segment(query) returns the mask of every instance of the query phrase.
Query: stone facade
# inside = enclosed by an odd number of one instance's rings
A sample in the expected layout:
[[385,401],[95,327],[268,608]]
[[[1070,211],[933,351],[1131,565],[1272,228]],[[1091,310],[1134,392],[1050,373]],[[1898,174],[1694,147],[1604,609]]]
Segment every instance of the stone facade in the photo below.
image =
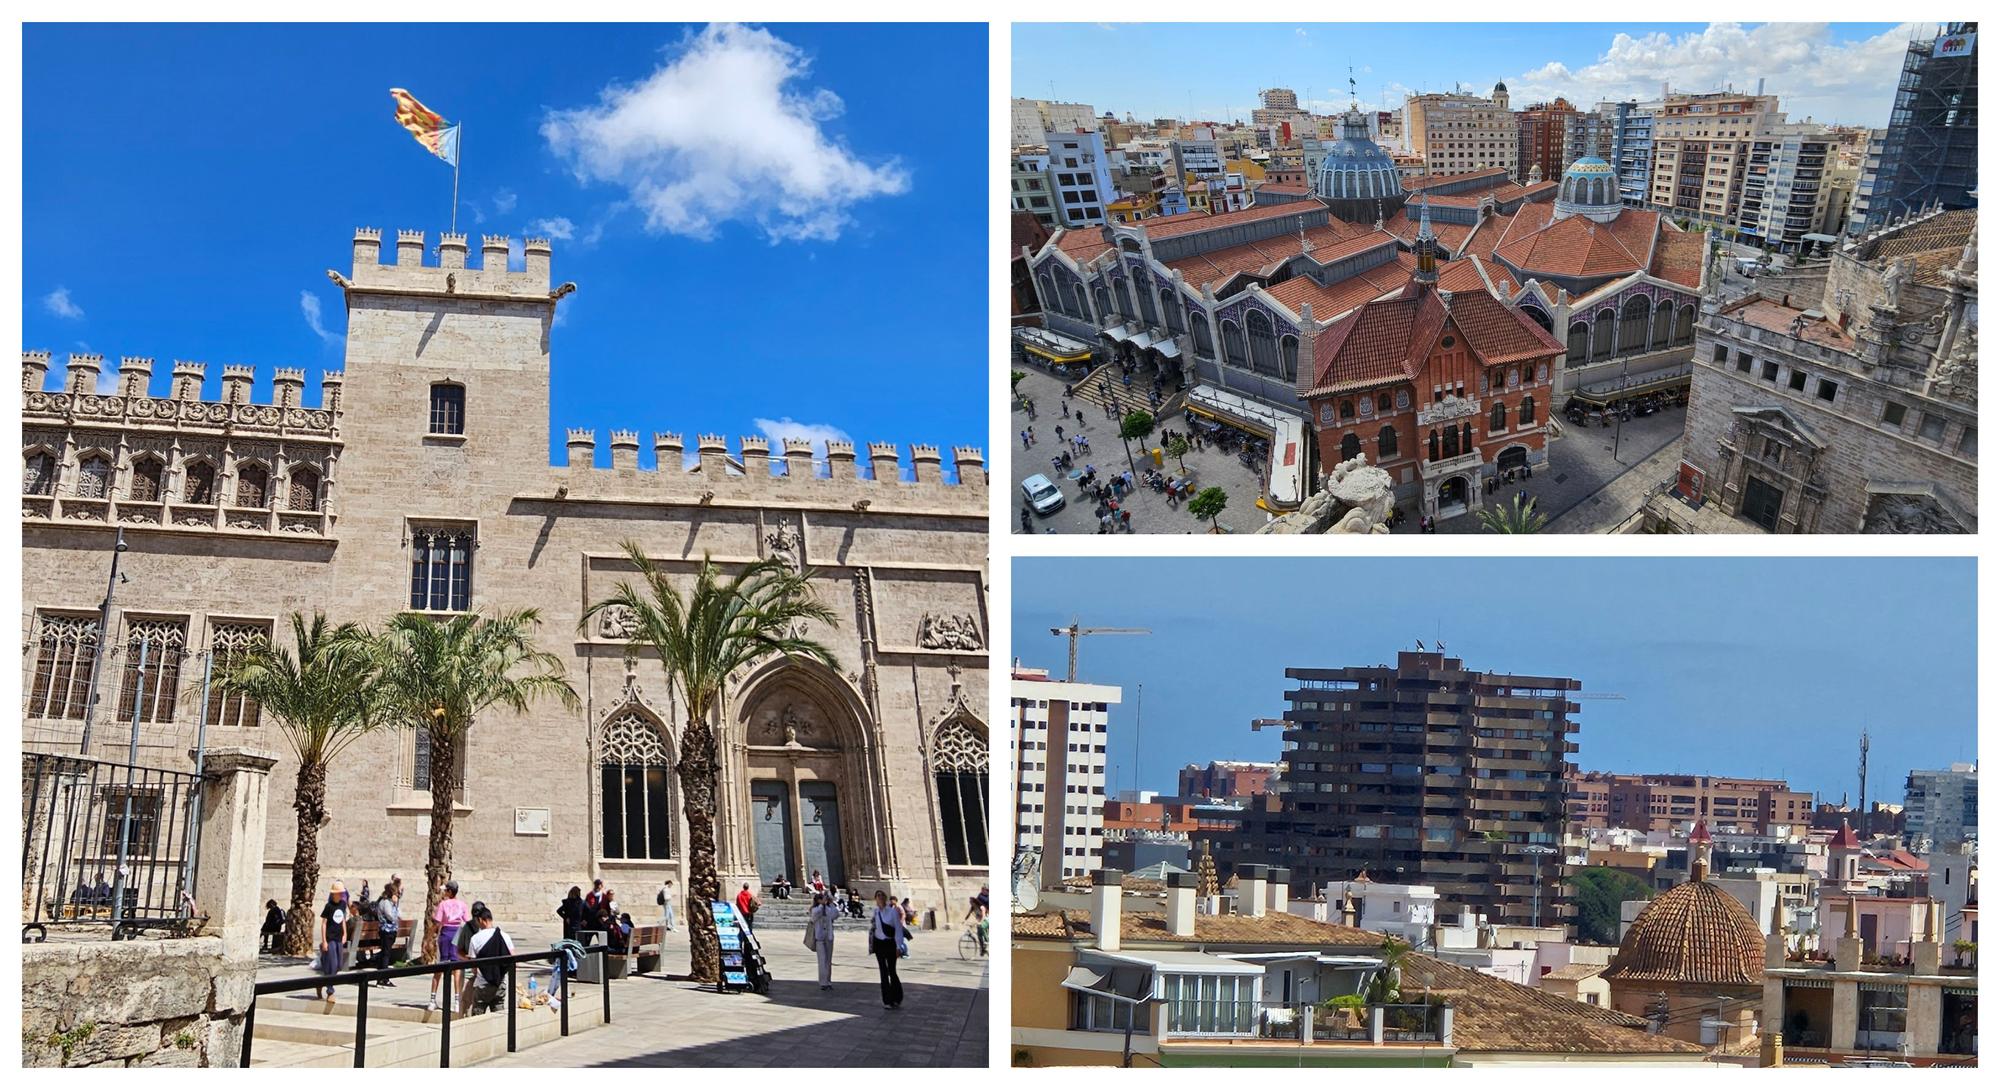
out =
[[1789,276],[1783,289],[1762,289],[1712,309],[1702,320],[1697,341],[1684,458],[1704,475],[1703,494],[1747,528],[1783,532],[1977,532],[1976,212],[1960,211],[1927,216],[1877,233],[1835,254],[1815,278]]
[[[595,435],[572,429],[567,466],[549,465],[551,341],[556,301],[576,286],[552,283],[549,242],[527,239],[524,270],[506,270],[507,238],[487,236],[480,267],[468,267],[465,236],[443,235],[430,265],[422,232],[400,232],[389,264],[377,230],[356,233],[351,274],[328,271],[347,297],[345,370],[322,379],[320,407],[298,406],[302,374],[281,371],[276,405],[250,405],[248,369],[228,369],[222,401],[203,399],[200,364],[177,364],[171,397],[153,398],[141,376],[110,398],[95,394],[95,358],[72,356],[68,391],[42,391],[49,355],[25,353],[24,686],[48,675],[51,621],[94,624],[116,525],[128,543],[111,631],[128,638],[145,617],[180,624],[193,661],[235,624],[282,629],[294,609],[377,625],[401,609],[541,610],[540,644],[562,656],[583,711],[539,705],[524,715],[490,711],[473,726],[459,806],[453,870],[468,896],[486,900],[501,919],[546,921],[566,888],[601,874],[639,918],[654,913],[652,891],[666,877],[684,891],[680,789],[671,771],[685,713],[653,657],[629,653],[616,617],[580,629],[581,614],[631,572],[621,544],[635,540],[668,571],[688,577],[707,555],[726,569],[773,555],[804,568],[838,622],[814,633],[836,653],[838,669],[768,661],[737,680],[719,726],[724,752],[717,850],[727,884],[827,869],[862,891],[884,888],[921,906],[960,904],[986,881],[983,816],[969,837],[939,792],[940,775],[985,773],[988,488],[981,452],[955,447],[950,481],[937,447],[869,444],[865,476],[853,445],[836,441],[819,461],[808,443],[701,435],[690,452],[679,434],[654,435],[658,469],[639,469],[637,433],[613,432],[609,468],[594,465]],[[422,873],[430,801],[416,736],[392,730],[349,748],[330,774],[331,822],[319,833],[323,878],[357,883]],[[143,760],[172,760],[202,713],[199,666],[184,666],[169,721],[145,724]],[[26,718],[30,745],[76,744],[79,711],[45,695]],[[285,898],[295,824],[287,812],[268,823],[263,895]],[[272,724],[211,721],[209,742],[284,749]],[[121,739],[116,651],[108,656],[94,742]],[[287,800],[295,770],[288,757],[278,768],[274,794]],[[149,361],[125,361],[126,376],[150,371]]]
[[236,1066],[239,1056],[243,1015],[249,1004],[256,962],[225,960],[220,937],[186,939],[30,944],[22,946],[22,1063],[26,1066],[162,1066],[183,1067]]

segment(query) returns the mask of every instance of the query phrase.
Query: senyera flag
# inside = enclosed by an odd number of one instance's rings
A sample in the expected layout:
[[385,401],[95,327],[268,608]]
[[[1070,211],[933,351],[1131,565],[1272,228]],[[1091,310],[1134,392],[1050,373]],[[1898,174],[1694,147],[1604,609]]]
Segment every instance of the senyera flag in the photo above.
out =
[[393,87],[390,92],[396,104],[396,121],[410,132],[416,140],[435,155],[457,167],[459,153],[459,130],[458,125],[447,123],[442,116],[426,107],[406,90]]

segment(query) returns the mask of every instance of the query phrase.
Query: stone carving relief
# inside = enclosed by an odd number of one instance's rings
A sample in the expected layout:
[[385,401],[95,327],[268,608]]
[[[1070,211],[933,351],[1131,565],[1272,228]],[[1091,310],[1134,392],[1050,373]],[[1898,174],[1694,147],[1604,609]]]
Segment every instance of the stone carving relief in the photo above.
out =
[[796,571],[802,570],[803,564],[800,535],[790,526],[789,520],[780,514],[777,519],[776,529],[765,536],[770,558],[781,560],[788,567]]
[[614,640],[629,640],[638,634],[638,615],[627,605],[611,605],[597,615],[597,634],[599,638]]
[[1958,338],[1950,354],[1937,368],[1932,379],[1934,392],[1941,397],[1969,405],[1976,405],[1978,377],[1976,330],[1968,328]]
[[977,620],[970,614],[957,615],[927,611],[919,622],[918,645],[924,649],[976,651],[985,647]]
[[1879,496],[1870,507],[1863,526],[1863,534],[1959,534],[1967,531],[1932,499],[1924,496]]
[[1909,265],[1906,259],[1899,259],[1890,263],[1881,273],[1881,283],[1884,295],[1884,306],[1893,310],[1899,306],[1902,288],[1908,276]]
[[775,706],[768,706],[757,716],[747,742],[754,746],[779,746],[796,749],[833,749],[831,734],[817,707],[803,700],[787,700]]
[[604,764],[654,766],[666,767],[672,764],[658,728],[650,719],[636,711],[627,710],[605,724],[600,747],[600,762]]

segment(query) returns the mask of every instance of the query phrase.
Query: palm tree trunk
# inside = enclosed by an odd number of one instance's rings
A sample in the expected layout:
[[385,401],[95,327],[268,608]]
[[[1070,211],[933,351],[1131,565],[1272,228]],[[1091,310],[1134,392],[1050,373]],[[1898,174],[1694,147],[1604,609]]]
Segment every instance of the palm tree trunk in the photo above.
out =
[[690,715],[683,739],[679,768],[685,814],[689,828],[687,889],[691,979],[705,984],[720,981],[719,939],[710,905],[722,895],[717,866],[715,823],[718,772],[714,734],[702,716]]
[[319,876],[319,862],[317,856],[317,832],[325,820],[326,767],[322,761],[302,761],[295,782],[294,807],[297,819],[295,849],[291,869],[291,890],[282,947],[289,956],[307,956],[314,947],[313,934],[316,916],[314,905]]
[[436,963],[439,954],[438,943],[440,927],[435,918],[436,907],[445,899],[444,884],[451,878],[451,855],[456,784],[456,757],[457,739],[450,731],[432,731],[430,738],[430,760],[431,809],[426,874],[427,896],[424,919],[423,957],[427,963]]

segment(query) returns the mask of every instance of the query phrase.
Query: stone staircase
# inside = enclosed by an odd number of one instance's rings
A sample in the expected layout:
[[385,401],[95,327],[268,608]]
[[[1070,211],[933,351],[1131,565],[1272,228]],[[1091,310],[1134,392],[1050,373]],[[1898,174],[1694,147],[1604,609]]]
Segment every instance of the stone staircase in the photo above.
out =
[[[357,1007],[353,988],[342,988],[332,1004],[312,998],[309,992],[259,997],[255,1019],[251,1067],[352,1068]],[[438,1067],[443,1012],[423,1009],[427,979],[410,978],[393,992],[371,987],[365,1067]],[[452,1066],[466,1066],[506,1053],[506,1011],[452,1018]],[[516,1011],[516,1043],[521,1052],[561,1037],[559,1013],[546,1007]],[[570,1034],[574,1035],[602,1028],[602,991],[600,985],[572,983],[570,991]]]
[[[1072,424],[1079,405],[1089,406],[1084,409],[1086,434],[1093,432],[1108,432],[1110,438],[1116,438],[1117,426],[1111,417],[1105,416],[1104,409],[1108,403],[1119,419],[1134,411],[1146,411],[1157,419],[1177,411],[1179,393],[1168,389],[1157,406],[1147,397],[1152,387],[1148,371],[1143,368],[1135,371],[1132,385],[1125,386],[1121,369],[1116,364],[1108,364],[1092,372],[1076,386],[1071,400]],[[1109,397],[1102,387],[1108,384]]]
[[[761,937],[785,933],[802,934],[812,905],[809,895],[803,899],[796,895],[787,901],[765,895],[757,913],[754,927]],[[868,925],[867,917],[842,916],[835,921],[836,931],[864,931]],[[872,911],[872,901],[869,906]]]

